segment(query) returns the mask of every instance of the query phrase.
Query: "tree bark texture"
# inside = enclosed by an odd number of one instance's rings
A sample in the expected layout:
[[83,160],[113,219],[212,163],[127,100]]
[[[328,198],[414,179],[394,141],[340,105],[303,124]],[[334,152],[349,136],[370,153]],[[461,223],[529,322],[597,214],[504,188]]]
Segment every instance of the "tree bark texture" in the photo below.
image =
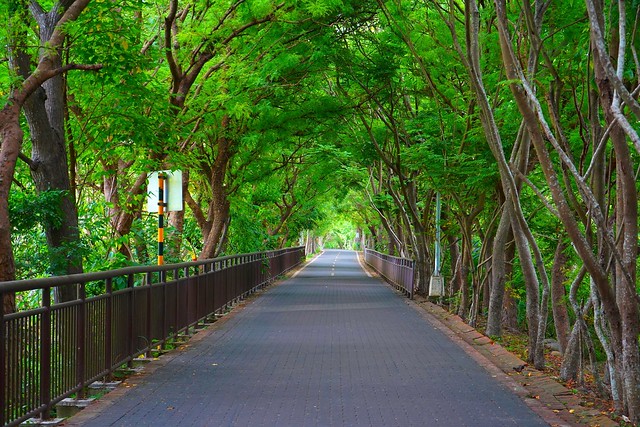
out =
[[[68,174],[66,150],[63,128],[63,116],[64,96],[62,92],[62,79],[58,76],[36,91],[25,103],[24,110],[29,125],[32,143],[31,172],[38,193],[53,190],[62,191],[60,202],[61,225],[47,224],[45,228],[50,255],[52,274],[57,275],[82,273],[82,256],[79,251],[78,216]],[[57,292],[61,301],[67,301],[76,297],[73,287],[65,287]]]
[[493,244],[492,255],[492,259],[490,295],[486,333],[490,336],[501,336],[502,332],[502,312],[504,301],[506,278],[506,247],[511,228],[511,205],[508,200],[504,205],[497,229]]
[[[61,224],[44,224],[46,235],[52,274],[57,275],[82,273],[82,255],[80,251],[77,209],[75,203],[75,195],[71,193],[71,186],[68,173],[68,165],[64,130],[65,104],[64,78],[60,73],[45,81],[26,101],[23,108],[29,127],[32,144],[31,163],[31,173],[36,189],[39,193],[52,190],[61,191],[60,207]],[[40,43],[44,46],[53,34],[62,16],[62,11],[55,7],[47,13],[32,6],[32,12],[39,25],[40,35]],[[71,286],[56,288],[55,296],[58,302],[73,300],[77,297],[75,288]],[[50,58],[51,66],[58,69],[62,67],[62,61],[59,53],[54,57]],[[24,78],[29,77],[26,64],[20,67]],[[49,55],[43,49],[41,55]]]
[[458,264],[460,263],[460,254],[458,241],[452,234],[447,234],[447,237],[452,275],[448,292],[448,295],[453,297],[458,293],[460,289],[460,285],[461,281],[458,276],[459,272]]
[[[198,259],[205,259],[212,258],[218,255],[229,221],[230,207],[230,203],[227,196],[226,181],[229,164],[232,157],[233,142],[225,136],[220,136],[217,141],[217,154],[211,169],[211,182],[212,199],[209,206],[206,222],[210,224],[209,232],[204,237],[204,245]],[[222,128],[227,129],[229,117],[225,117],[224,121],[227,125]]]
[[[20,107],[17,103],[8,103],[0,113],[0,281],[10,281],[15,279],[15,265],[11,237],[11,225],[9,214],[8,199],[17,159],[20,152],[23,136],[23,132],[19,125]],[[14,294],[4,294],[3,299],[3,309],[5,314],[14,312],[16,308]]]
[[562,239],[558,243],[555,254],[552,271],[552,310],[556,335],[560,348],[560,352],[564,354],[567,347],[571,327],[569,321],[566,298],[565,283],[567,278],[565,270],[567,267],[568,257],[566,253],[567,245]]

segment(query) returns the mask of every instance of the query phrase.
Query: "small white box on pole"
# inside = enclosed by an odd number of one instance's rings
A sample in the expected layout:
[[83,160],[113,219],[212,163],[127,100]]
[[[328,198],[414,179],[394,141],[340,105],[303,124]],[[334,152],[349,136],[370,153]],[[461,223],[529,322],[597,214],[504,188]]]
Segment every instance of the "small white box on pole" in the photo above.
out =
[[444,278],[441,276],[431,276],[429,287],[429,297],[438,297],[444,295]]
[[183,211],[182,180],[182,172],[180,171],[163,170],[149,173],[148,177],[147,204],[147,211],[158,213],[158,175],[161,173],[165,175],[166,179],[164,187],[165,191],[164,192],[163,199],[166,205],[165,211]]

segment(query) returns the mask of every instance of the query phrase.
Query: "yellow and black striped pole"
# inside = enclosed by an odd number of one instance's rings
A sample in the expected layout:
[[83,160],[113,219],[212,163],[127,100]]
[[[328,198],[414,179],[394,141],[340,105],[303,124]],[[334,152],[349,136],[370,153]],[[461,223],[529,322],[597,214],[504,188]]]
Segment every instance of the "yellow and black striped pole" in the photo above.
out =
[[164,263],[163,255],[164,249],[164,209],[165,207],[164,194],[166,175],[161,172],[158,175],[158,265],[163,265]]

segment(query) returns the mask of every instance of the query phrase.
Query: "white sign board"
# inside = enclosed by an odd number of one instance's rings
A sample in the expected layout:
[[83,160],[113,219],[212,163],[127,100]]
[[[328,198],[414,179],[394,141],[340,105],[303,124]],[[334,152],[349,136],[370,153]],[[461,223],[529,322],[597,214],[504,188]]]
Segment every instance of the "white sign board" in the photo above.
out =
[[165,211],[183,211],[182,180],[182,171],[175,171],[165,170],[152,172],[148,175],[147,208],[147,212],[158,212],[158,197],[159,193],[158,182],[158,174],[161,173],[166,176],[165,181],[163,199],[166,205]]

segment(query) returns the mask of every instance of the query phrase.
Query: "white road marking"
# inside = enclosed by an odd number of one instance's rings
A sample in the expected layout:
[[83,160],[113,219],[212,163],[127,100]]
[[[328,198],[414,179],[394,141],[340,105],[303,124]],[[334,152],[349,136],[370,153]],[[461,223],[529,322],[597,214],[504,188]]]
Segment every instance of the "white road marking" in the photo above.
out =
[[321,251],[320,253],[316,255],[307,263],[300,269],[294,273],[291,277],[292,278],[294,278],[300,273],[309,265],[316,261],[324,252],[325,251]]

